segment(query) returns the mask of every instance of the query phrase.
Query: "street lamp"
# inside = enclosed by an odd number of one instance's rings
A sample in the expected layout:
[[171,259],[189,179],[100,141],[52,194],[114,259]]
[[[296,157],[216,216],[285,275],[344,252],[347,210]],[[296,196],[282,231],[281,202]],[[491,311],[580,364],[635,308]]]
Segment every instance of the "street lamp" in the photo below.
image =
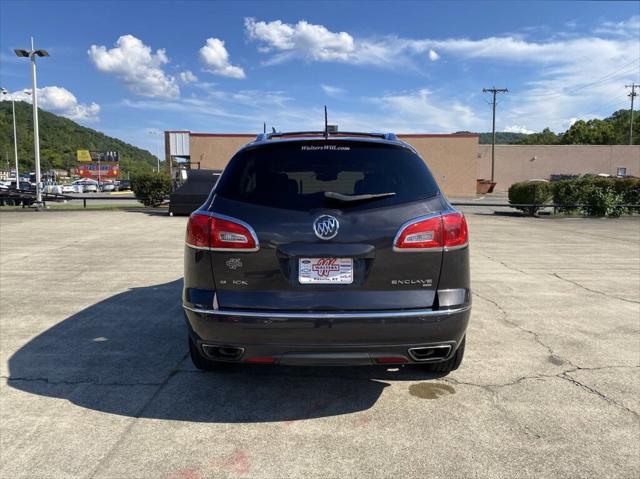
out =
[[[15,103],[13,96],[11,96],[12,108],[13,127],[14,147],[15,167],[16,185],[16,189],[20,189],[19,175],[18,158],[17,141],[16,126]],[[9,91],[4,88],[1,88],[2,95],[9,95]]]
[[39,140],[38,117],[37,94],[36,67],[35,57],[48,57],[49,53],[45,50],[35,50],[33,37],[31,37],[31,50],[27,51],[22,49],[15,49],[14,52],[19,57],[29,58],[31,62],[32,90],[33,121],[34,137],[34,146],[36,186],[36,207],[40,208],[42,204],[41,177],[40,166],[40,147]]

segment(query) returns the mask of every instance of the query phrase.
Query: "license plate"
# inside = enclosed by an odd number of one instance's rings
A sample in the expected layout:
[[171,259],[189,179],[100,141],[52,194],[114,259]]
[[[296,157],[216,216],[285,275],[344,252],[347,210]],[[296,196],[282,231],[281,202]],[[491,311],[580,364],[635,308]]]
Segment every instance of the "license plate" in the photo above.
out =
[[353,259],[349,258],[299,258],[299,282],[302,284],[351,284],[353,281]]

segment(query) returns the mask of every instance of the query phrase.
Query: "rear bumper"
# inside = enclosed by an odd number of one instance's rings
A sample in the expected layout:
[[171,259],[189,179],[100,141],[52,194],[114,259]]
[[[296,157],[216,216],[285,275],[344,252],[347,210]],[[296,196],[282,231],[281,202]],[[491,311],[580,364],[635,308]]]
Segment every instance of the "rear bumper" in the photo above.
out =
[[465,334],[470,315],[471,306],[445,310],[427,310],[332,312],[317,313],[313,312],[209,310],[183,306],[191,336],[202,352],[216,346],[241,349],[242,353],[232,360],[240,362],[253,362],[260,359],[271,358],[273,362],[281,364],[310,365],[362,365],[379,363],[384,358],[400,358],[407,363],[422,363],[409,353],[409,349],[430,346],[449,346],[447,355],[431,361],[445,361],[453,355]]

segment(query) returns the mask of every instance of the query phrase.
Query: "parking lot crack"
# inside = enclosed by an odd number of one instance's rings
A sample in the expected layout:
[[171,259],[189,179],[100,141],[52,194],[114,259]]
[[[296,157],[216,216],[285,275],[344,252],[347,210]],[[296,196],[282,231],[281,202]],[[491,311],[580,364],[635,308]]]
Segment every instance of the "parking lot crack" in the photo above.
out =
[[102,382],[83,378],[71,380],[62,380],[58,381],[52,380],[46,377],[18,377],[1,375],[0,379],[5,379],[9,382],[16,382],[20,381],[31,382],[42,382],[51,385],[74,385],[87,384],[99,386],[158,386],[162,384],[161,382],[122,382],[118,381],[114,382]]
[[530,335],[536,343],[547,350],[550,358],[556,359],[568,364],[573,367],[578,367],[571,360],[556,353],[553,348],[544,342],[543,342],[538,333],[523,326],[517,322],[509,318],[507,311],[496,301],[480,294],[474,291],[473,295],[493,305],[501,314],[499,319],[505,323],[513,326]]
[[516,268],[510,265],[503,261],[494,258],[485,254],[479,253],[475,253],[492,261],[500,264],[506,268],[512,271],[518,272],[522,274],[530,274],[529,272]]
[[501,383],[492,383],[484,384],[465,381],[449,377],[441,379],[442,381],[450,383],[454,385],[461,385],[482,388],[488,391],[492,391],[497,388],[504,388],[513,386],[519,384],[524,381],[529,380],[543,379],[559,377],[578,371],[596,371],[610,369],[633,369],[640,368],[640,365],[609,365],[611,366],[591,367],[583,367],[575,366],[555,374],[532,374],[518,377],[512,381]]
[[613,299],[634,304],[640,304],[640,301],[633,300],[610,294],[603,291],[593,289],[583,285],[577,282],[561,276],[557,273],[553,272],[555,273],[550,273],[550,275],[556,278],[574,285],[585,290],[589,292],[598,294]]
[[640,418],[639,414],[594,388],[570,376],[571,371],[566,371],[555,376],[582,388],[590,393],[599,397],[610,404],[613,405],[630,413],[637,418]]

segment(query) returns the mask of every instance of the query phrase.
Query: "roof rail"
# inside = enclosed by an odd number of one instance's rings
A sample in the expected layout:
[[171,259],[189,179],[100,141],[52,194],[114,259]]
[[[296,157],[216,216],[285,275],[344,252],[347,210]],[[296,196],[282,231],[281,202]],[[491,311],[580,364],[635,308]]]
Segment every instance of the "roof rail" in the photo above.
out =
[[360,132],[336,131],[337,132],[313,131],[295,131],[291,132],[279,132],[262,134],[258,134],[255,141],[265,141],[274,138],[280,138],[296,136],[301,136],[342,137],[349,136],[366,137],[379,138],[391,141],[398,141],[397,136],[392,133],[382,133]]

